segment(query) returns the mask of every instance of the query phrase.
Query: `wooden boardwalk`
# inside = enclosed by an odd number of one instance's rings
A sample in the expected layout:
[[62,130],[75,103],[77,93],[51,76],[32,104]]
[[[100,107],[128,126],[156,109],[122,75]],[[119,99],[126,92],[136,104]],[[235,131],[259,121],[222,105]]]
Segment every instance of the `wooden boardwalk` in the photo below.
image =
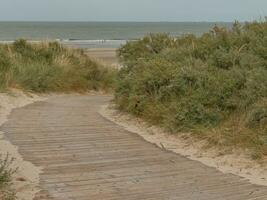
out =
[[41,175],[41,192],[35,196],[35,200],[48,200],[52,199],[61,200],[249,200],[267,200],[267,188],[250,184],[249,182],[231,174],[224,174],[200,163],[161,149],[145,141],[140,137],[105,119],[98,113],[99,107],[110,100],[109,96],[72,95],[52,96],[46,102],[39,102],[13,111],[9,118],[9,121],[0,128],[11,142],[18,147],[25,160],[29,161],[44,169]]

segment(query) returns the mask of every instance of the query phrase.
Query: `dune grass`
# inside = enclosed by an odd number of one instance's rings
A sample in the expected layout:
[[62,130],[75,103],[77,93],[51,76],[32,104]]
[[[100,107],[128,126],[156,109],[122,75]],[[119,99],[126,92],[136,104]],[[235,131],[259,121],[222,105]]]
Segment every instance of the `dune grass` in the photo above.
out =
[[231,30],[216,26],[211,30],[200,37],[191,34],[176,38],[170,36],[166,34],[151,34],[137,41],[129,42],[117,51],[125,67],[120,70],[116,86],[115,101],[120,109],[141,117],[153,124],[160,125],[173,133],[186,132],[199,138],[207,140],[211,146],[216,146],[227,151],[238,148],[249,150],[254,159],[267,157],[267,21],[243,24],[235,23]]
[[84,92],[90,90],[107,90],[111,88],[115,71],[104,67],[90,59],[83,50],[66,48],[55,42],[29,43],[21,39],[12,44],[6,45],[0,45],[0,87],[2,90],[10,87],[21,88],[21,89],[36,92],[69,92],[73,91],[78,92]]
[[12,177],[16,170],[12,169],[11,166],[13,162],[13,159],[8,155],[7,154],[4,158],[1,154],[0,159],[0,199],[3,200],[16,200],[15,191],[11,189],[12,181]]

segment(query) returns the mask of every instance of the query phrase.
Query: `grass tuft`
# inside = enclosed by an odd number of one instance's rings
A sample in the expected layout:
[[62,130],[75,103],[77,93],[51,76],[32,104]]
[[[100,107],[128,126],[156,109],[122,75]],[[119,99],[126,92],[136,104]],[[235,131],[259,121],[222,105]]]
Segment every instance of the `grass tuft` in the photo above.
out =
[[0,45],[0,89],[5,89],[9,87],[14,87],[35,92],[68,92],[73,91],[84,92],[90,90],[108,90],[112,87],[113,79],[115,72],[110,69],[104,67],[93,61],[85,54],[83,50],[66,48],[55,42],[29,43],[26,40],[20,39],[9,45]]
[[1,156],[0,157],[0,199],[5,200],[14,200],[16,199],[15,194],[15,192],[11,189],[12,181],[13,174],[17,171],[13,169],[12,168],[11,166],[14,161],[14,159],[10,158],[9,154],[8,153],[5,157]]

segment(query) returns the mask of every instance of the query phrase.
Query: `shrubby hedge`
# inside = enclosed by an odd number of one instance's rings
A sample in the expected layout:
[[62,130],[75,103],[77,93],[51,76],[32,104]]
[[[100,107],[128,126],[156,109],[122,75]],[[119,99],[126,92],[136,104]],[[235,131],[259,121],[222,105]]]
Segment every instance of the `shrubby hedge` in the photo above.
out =
[[160,125],[175,133],[185,131],[193,133],[199,137],[208,139],[212,143],[230,147],[235,146],[249,148],[253,150],[255,158],[267,154],[267,21],[242,24],[234,23],[231,30],[216,26],[211,30],[200,37],[190,34],[178,38],[172,37],[167,34],[151,34],[137,41],[129,42],[118,50],[118,54],[124,66],[119,73],[116,86],[115,101],[119,108],[144,118],[152,123]]

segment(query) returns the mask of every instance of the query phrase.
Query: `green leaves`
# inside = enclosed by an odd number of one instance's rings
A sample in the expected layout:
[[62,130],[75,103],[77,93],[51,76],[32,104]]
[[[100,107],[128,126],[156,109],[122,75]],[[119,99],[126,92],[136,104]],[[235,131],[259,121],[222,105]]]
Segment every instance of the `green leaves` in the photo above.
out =
[[[249,109],[262,99],[267,97],[267,70],[266,66],[267,36],[267,22],[258,22],[242,25],[235,21],[231,30],[216,26],[209,32],[200,37],[192,35],[186,35],[179,38],[175,38],[165,34],[151,34],[137,41],[129,42],[118,51],[120,57],[126,66],[119,73],[116,91],[116,100],[121,108],[144,117],[161,124],[172,124],[173,129],[188,129],[201,126],[208,127],[215,127],[225,122],[236,112],[246,115]],[[262,116],[255,111],[254,117]]]

